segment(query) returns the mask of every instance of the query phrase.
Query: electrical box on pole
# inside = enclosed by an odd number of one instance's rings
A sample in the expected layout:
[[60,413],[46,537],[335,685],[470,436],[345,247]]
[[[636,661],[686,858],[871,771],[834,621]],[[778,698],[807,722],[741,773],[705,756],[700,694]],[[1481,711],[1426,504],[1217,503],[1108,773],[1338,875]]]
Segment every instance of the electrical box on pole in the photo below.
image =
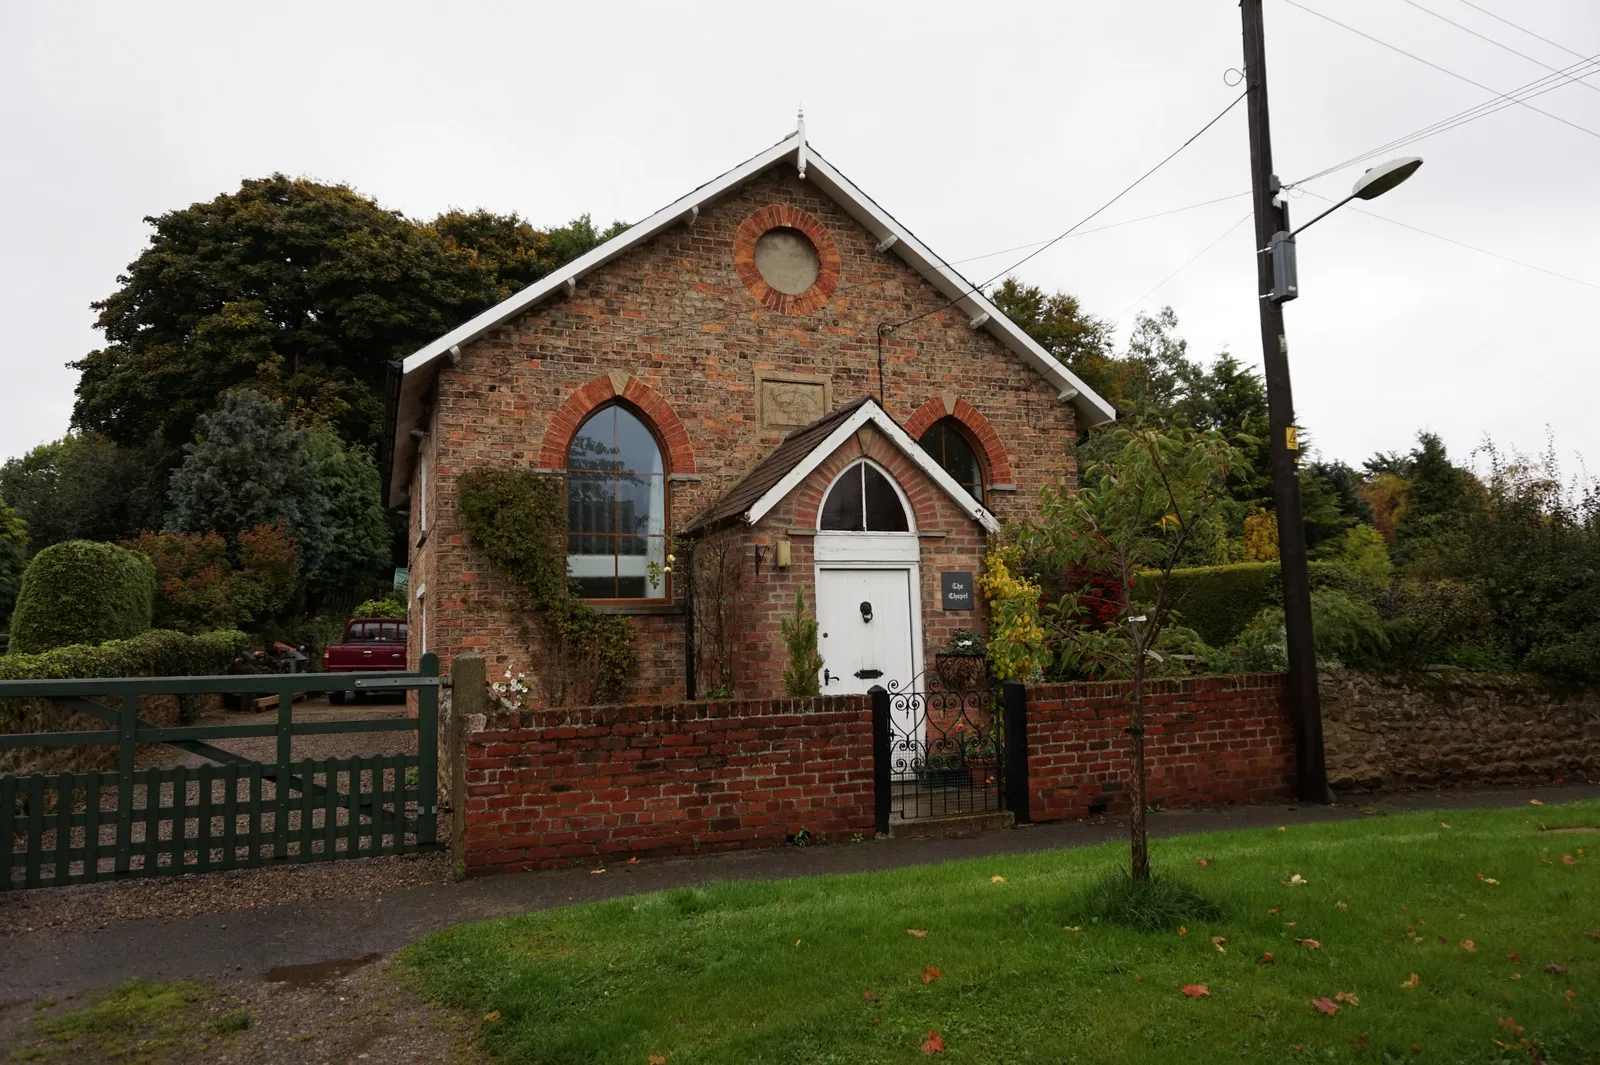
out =
[[1278,303],[1285,303],[1298,297],[1298,286],[1296,244],[1294,236],[1290,232],[1280,231],[1272,236],[1268,246],[1268,252],[1272,267],[1272,288],[1269,298]]

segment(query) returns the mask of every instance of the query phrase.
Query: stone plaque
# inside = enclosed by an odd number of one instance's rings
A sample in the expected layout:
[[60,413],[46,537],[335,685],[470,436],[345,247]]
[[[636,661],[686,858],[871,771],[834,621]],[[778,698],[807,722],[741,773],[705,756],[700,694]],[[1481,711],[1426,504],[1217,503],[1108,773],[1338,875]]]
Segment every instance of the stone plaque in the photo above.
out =
[[973,574],[969,572],[942,572],[941,576],[942,590],[942,605],[945,610],[969,611],[973,609]]
[[831,388],[827,376],[776,374],[757,372],[758,421],[762,429],[786,431],[807,424],[820,418],[831,410]]

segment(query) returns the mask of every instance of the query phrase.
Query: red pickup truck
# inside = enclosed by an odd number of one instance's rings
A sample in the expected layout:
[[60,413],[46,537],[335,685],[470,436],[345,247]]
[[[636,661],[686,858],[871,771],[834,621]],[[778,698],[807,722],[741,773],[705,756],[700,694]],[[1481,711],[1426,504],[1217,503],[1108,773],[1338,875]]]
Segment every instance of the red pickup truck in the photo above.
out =
[[[326,647],[323,653],[323,671],[331,673],[393,671],[400,671],[406,668],[407,621],[403,620],[376,618],[359,618],[348,621],[342,640]],[[329,692],[330,702],[337,705],[345,702],[346,691]]]

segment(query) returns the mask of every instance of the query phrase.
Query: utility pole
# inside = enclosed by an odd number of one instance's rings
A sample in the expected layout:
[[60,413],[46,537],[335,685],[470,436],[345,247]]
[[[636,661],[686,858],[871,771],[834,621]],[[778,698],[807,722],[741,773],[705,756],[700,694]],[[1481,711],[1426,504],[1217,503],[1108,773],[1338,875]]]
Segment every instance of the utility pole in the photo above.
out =
[[1296,465],[1298,452],[1282,303],[1272,298],[1274,289],[1273,264],[1268,250],[1274,234],[1289,231],[1286,207],[1276,202],[1281,185],[1272,166],[1265,60],[1263,0],[1241,0],[1258,276],[1258,293],[1270,430],[1270,453],[1282,575],[1291,709],[1295,739],[1298,796],[1303,802],[1331,802],[1327,781],[1301,499]]

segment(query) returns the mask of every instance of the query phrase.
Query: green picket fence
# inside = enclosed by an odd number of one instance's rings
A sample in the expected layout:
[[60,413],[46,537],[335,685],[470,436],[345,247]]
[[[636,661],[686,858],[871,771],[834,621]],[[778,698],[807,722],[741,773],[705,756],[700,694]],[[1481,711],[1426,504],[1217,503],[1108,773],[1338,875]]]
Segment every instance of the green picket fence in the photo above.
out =
[[[318,674],[0,682],[0,698],[45,698],[118,727],[105,730],[0,735],[0,748],[118,744],[118,770],[0,776],[0,833],[8,842],[0,871],[0,891],[137,876],[162,875],[437,850],[437,746],[438,670],[436,656],[425,654],[418,672],[373,673],[361,676]],[[161,727],[137,717],[139,695],[276,693],[276,721],[261,724]],[[360,691],[416,690],[419,713],[414,717],[339,721],[294,721],[295,694],[354,689]],[[294,736],[414,730],[417,753],[319,760],[291,759]],[[138,744],[155,742],[200,755],[219,764],[137,770],[133,764]],[[219,739],[275,736],[276,760],[255,761],[208,742]],[[94,701],[90,696],[118,698],[120,708]]]

